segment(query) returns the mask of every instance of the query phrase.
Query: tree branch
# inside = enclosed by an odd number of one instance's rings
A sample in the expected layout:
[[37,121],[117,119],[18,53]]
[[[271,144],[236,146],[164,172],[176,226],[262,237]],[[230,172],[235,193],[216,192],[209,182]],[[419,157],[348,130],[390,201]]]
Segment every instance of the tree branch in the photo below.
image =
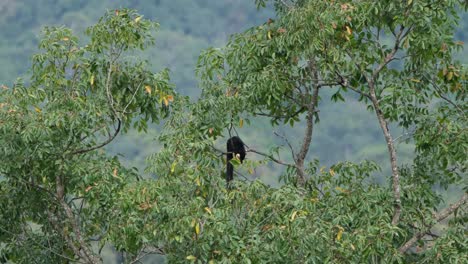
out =
[[405,27],[401,24],[400,29],[400,30],[395,40],[394,46],[392,50],[377,67],[373,72],[372,75],[372,79],[376,80],[377,77],[380,72],[384,69],[386,65],[394,59],[395,55],[399,49],[401,40],[409,33],[409,29],[405,34],[403,34]]
[[[64,229],[61,233],[67,242],[69,247],[73,250],[75,254],[89,263],[99,263],[99,257],[93,254],[87,243],[83,240],[80,228],[75,217],[71,208],[65,200],[65,188],[62,177],[61,175],[56,175],[56,191],[57,199],[60,203],[67,219],[70,224],[74,234],[76,240],[74,241],[70,235],[71,234],[66,234]],[[59,226],[57,224],[56,228]],[[51,215],[48,216],[51,218]]]
[[[310,101],[307,105],[306,129],[300,150],[296,155],[295,162],[300,185],[304,187],[306,180],[306,174],[304,168],[304,162],[309,150],[312,139],[313,131],[314,116],[316,111],[318,100],[319,91],[320,87],[318,83],[318,71],[314,57],[309,60],[309,66],[313,81],[313,93]],[[307,88],[305,96],[307,98],[310,94]]]
[[[248,147],[247,148],[246,152],[251,152],[268,158],[272,161],[281,165],[288,166],[296,167],[294,164],[288,163],[275,158],[271,155]],[[212,146],[211,146],[213,150],[217,151],[217,152],[221,153],[220,156],[230,154],[227,152],[225,152]]]
[[291,154],[294,160],[296,160],[296,158],[293,147],[292,146],[288,139],[287,139],[285,135],[280,135],[279,133],[275,132],[274,131],[274,135],[275,135],[281,138],[285,141],[289,148],[291,152]]
[[468,199],[468,195],[466,192],[457,202],[437,214],[435,214],[433,218],[435,223],[434,224],[425,228],[421,231],[417,233],[409,240],[402,246],[398,249],[399,253],[403,254],[404,253],[408,250],[419,240],[426,234],[429,233],[432,226],[448,217],[450,215],[464,204],[465,204]]
[[400,26],[400,30],[396,37],[394,46],[392,50],[374,70],[370,77],[366,77],[369,85],[369,94],[380,126],[384,135],[387,145],[390,161],[392,173],[392,184],[394,200],[394,212],[392,220],[392,225],[397,225],[399,221],[402,209],[401,202],[401,198],[400,177],[398,169],[396,149],[394,145],[394,141],[388,127],[388,123],[384,116],[380,106],[376,91],[376,84],[379,73],[387,66],[390,61],[392,61],[400,46],[401,39],[409,33],[409,30],[404,33],[405,26]]
[[260,112],[256,112],[253,114],[260,116],[264,116],[276,119],[281,119],[292,118],[298,115],[303,111],[304,111],[304,107],[301,107],[301,108],[294,113],[293,113],[289,115],[277,115],[279,116],[269,114],[267,113]]
[[274,162],[285,166],[288,166],[297,167],[293,164],[287,163],[283,161],[277,159],[272,156],[272,155],[261,152],[251,148],[247,148],[249,149],[245,151],[255,153],[257,154],[268,158]]
[[459,113],[465,118],[466,118],[466,115],[462,108],[457,104],[451,100],[447,97],[443,95],[442,90],[437,84],[435,81],[426,77],[427,80],[432,84],[435,89],[435,91],[439,96],[441,98],[451,105],[456,108]]
[[76,150],[76,151],[71,152],[71,155],[74,155],[86,153],[103,147],[113,141],[118,134],[120,130],[121,126],[121,120],[119,119],[117,119],[118,122],[117,127],[113,135],[110,136],[107,140],[100,144],[90,148]]

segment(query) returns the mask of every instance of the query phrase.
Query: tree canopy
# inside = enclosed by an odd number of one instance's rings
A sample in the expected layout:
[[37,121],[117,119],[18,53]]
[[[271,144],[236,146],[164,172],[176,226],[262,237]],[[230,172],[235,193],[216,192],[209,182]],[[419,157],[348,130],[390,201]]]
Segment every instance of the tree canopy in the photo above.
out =
[[[85,30],[90,42],[82,47],[69,29],[61,27],[45,28],[39,54],[34,56],[30,81],[18,80],[12,88],[4,86],[0,92],[0,173],[4,178],[0,183],[0,257],[16,262],[66,262],[101,263],[101,249],[108,243],[124,254],[124,261],[135,264],[149,254],[165,255],[169,262],[226,263],[290,262],[295,263],[435,263],[463,263],[467,261],[466,221],[467,217],[466,155],[468,146],[466,91],[467,69],[453,56],[463,46],[453,38],[463,1],[279,1],[272,1],[276,11],[276,18],[232,36],[224,48],[209,48],[201,54],[196,69],[203,94],[195,101],[175,93],[167,70],[154,74],[136,52],[153,43],[153,30],[158,26],[129,8],[109,11],[93,26]],[[375,117],[365,121],[379,124],[388,155],[389,173],[384,184],[375,184],[375,177],[385,165],[365,160],[355,163],[344,161],[328,166],[310,157],[311,145],[323,115],[320,103],[326,101],[363,104]],[[224,173],[226,164],[224,142],[246,124],[267,119],[275,129],[285,124],[303,129],[300,138],[277,134],[284,144],[265,150],[257,149],[247,141],[247,159],[243,164],[233,158],[237,176],[233,186],[226,187]],[[106,154],[101,149],[131,127],[144,132],[149,123],[164,120],[164,128],[158,138],[164,148],[148,158],[148,171],[157,175],[157,179],[142,179],[136,170],[122,166],[118,158]],[[281,174],[282,186],[275,188],[258,181],[241,179],[274,162]],[[413,162],[401,165],[396,147],[395,126],[406,129],[405,139],[415,143],[416,151]],[[460,197],[450,204],[436,187],[458,191]],[[257,5],[264,6],[267,1],[257,0]]]

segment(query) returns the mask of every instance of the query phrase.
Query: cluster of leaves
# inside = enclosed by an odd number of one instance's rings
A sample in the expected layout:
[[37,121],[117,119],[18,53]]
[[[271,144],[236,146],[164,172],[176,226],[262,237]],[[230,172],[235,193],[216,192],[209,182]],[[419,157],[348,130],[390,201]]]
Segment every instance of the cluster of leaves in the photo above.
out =
[[[193,104],[184,104],[170,119],[161,138],[166,147],[164,151],[150,158],[152,170],[172,178],[185,177],[199,187],[193,192],[206,200],[197,206],[198,212],[210,216],[186,219],[188,239],[174,238],[182,250],[169,258],[181,261],[182,252],[193,252],[187,259],[205,262],[211,259],[236,262],[241,259],[298,262],[310,260],[340,262],[387,262],[426,261],[436,254],[435,261],[462,260],[465,240],[455,243],[456,236],[435,243],[423,237],[427,228],[434,225],[434,210],[443,204],[442,198],[433,188],[438,185],[445,187],[463,185],[463,176],[466,172],[466,107],[463,103],[466,97],[466,69],[451,58],[462,46],[453,40],[454,27],[458,19],[456,11],[459,1],[432,2],[426,1],[274,1],[279,17],[232,37],[225,48],[208,50],[201,55],[197,72],[200,77],[203,91],[201,98]],[[246,208],[237,220],[235,208],[215,225],[210,225],[208,219],[222,207],[222,199],[212,208],[209,203],[223,196],[222,192],[212,196],[214,182],[218,182],[222,152],[216,149],[216,139],[231,135],[233,128],[260,115],[268,117],[272,124],[306,122],[309,127],[320,118],[316,100],[320,102],[319,89],[336,88],[332,101],[342,101],[353,97],[345,95],[350,92],[357,93],[360,101],[376,114],[389,146],[394,144],[389,128],[392,122],[408,130],[417,147],[417,155],[412,165],[397,167],[395,150],[389,148],[392,165],[391,187],[370,185],[360,178],[372,179],[375,165],[364,163],[363,169],[341,173],[339,185],[332,176],[342,165],[333,166],[328,174],[317,174],[317,161],[305,166],[308,181],[303,185],[297,184],[298,172],[301,168],[300,151],[291,150],[295,164],[286,164],[270,154],[266,157],[287,167],[284,177],[286,185],[278,190],[256,188],[258,182],[251,185],[240,184],[227,195],[237,197],[229,202],[235,207],[238,202]],[[282,233],[278,227],[287,226],[285,222],[269,222],[269,202],[257,207],[258,193],[265,201],[276,201],[271,206],[292,203],[297,210],[288,211],[281,207],[275,208],[284,220],[302,215],[307,221]],[[239,246],[224,253],[222,247],[200,238],[200,234],[206,235],[223,226],[227,229],[213,235],[213,242],[222,237],[226,244]],[[463,206],[461,212],[446,228],[451,235],[462,227],[467,208]],[[336,252],[334,247],[340,228],[358,238],[347,242]],[[324,203],[323,211],[315,211],[302,202],[307,196]],[[414,238],[421,244],[412,254],[402,245]],[[392,217],[393,203],[401,203],[402,219]],[[277,232],[264,233],[263,223],[271,223]],[[341,194],[330,194],[330,190],[338,190]],[[233,260],[231,254],[242,257]],[[445,248],[436,243],[447,243]],[[356,198],[360,205],[353,204]]]
[[[163,246],[170,262],[183,262],[187,260],[196,260],[202,263],[209,262],[268,262],[289,261],[293,262],[316,261],[357,261],[391,259],[400,259],[396,251],[372,251],[373,245],[377,240],[380,245],[391,244],[393,236],[402,236],[401,231],[388,223],[391,216],[391,193],[376,185],[362,183],[366,175],[376,168],[374,164],[365,163],[358,165],[344,162],[327,170],[323,169],[315,175],[320,181],[324,196],[319,196],[313,192],[307,193],[288,184],[279,189],[273,189],[257,181],[250,183],[240,183],[231,191],[226,191],[223,180],[216,176],[208,178],[207,170],[187,169],[177,179],[152,181],[135,184],[128,193],[122,194],[119,211],[124,215],[112,217],[115,228],[113,236],[119,237],[119,248],[138,250],[145,246]],[[364,220],[362,214],[367,216]]]
[[109,215],[107,210],[112,210],[111,198],[124,186],[138,177],[133,169],[128,170],[122,167],[117,158],[109,158],[99,149],[113,140],[121,130],[126,131],[132,126],[140,130],[147,130],[147,121],[156,122],[167,114],[170,102],[174,97],[167,70],[156,74],[148,70],[145,63],[128,56],[136,49],[142,49],[153,42],[152,31],[157,27],[156,23],[144,19],[134,11],[125,9],[114,12],[109,12],[94,26],[88,29],[89,44],[80,47],[77,37],[67,28],[45,28],[40,47],[42,52],[34,56],[30,81],[25,83],[20,80],[11,88],[3,87],[0,92],[0,156],[3,161],[0,165],[0,175],[4,178],[1,182],[1,241],[8,244],[6,249],[11,260],[19,261],[30,258],[31,241],[35,241],[38,255],[47,248],[50,259],[73,259],[81,254],[92,260],[90,253],[77,247],[88,247],[92,237],[101,239],[102,234],[108,229]]

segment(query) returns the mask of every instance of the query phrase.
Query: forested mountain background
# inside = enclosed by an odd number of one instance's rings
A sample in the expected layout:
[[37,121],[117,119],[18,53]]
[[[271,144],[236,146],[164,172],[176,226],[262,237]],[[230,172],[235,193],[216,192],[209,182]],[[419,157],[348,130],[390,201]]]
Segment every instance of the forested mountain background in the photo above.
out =
[[[0,0],[0,84],[11,85],[18,76],[27,78],[31,55],[36,51],[41,30],[45,26],[69,26],[78,34],[82,33],[86,27],[94,23],[106,10],[127,7],[136,9],[148,18],[160,22],[160,29],[156,37],[156,45],[144,55],[157,71],[166,67],[171,70],[171,78],[179,93],[195,98],[200,94],[195,73],[196,61],[201,51],[211,46],[222,46],[231,34],[242,31],[251,26],[263,23],[274,16],[272,8],[257,10],[253,0],[159,0],[145,1],[141,0],[123,1],[104,0],[100,1],[74,0]],[[323,96],[320,105],[320,121],[315,132],[310,157],[319,159],[322,164],[328,165],[340,160],[359,161],[363,159],[375,160],[380,164],[388,164],[385,142],[377,122],[371,123],[367,121],[373,114],[369,112],[353,98],[349,98],[347,104],[329,104],[330,96]],[[146,156],[157,151],[158,147],[154,139],[158,133],[158,128],[154,127],[144,136],[130,132],[108,148],[110,152],[120,154],[127,165],[135,166],[143,170]],[[272,131],[267,121],[260,118],[250,125],[246,125],[238,132],[248,146],[268,151],[269,146],[282,141],[272,132],[292,134],[298,138],[302,138],[302,128],[291,130],[287,124],[278,131]],[[406,130],[393,136],[399,140],[398,148],[401,163],[409,161],[412,153],[412,142],[404,142]],[[277,168],[270,164],[261,171],[257,171],[257,175],[262,175],[264,181],[273,185],[277,184]],[[456,36],[457,40],[466,41],[468,34],[468,16],[465,14]],[[468,53],[464,50],[460,58],[466,62]],[[388,167],[383,166],[383,173],[388,172]],[[286,149],[281,152],[286,158]]]

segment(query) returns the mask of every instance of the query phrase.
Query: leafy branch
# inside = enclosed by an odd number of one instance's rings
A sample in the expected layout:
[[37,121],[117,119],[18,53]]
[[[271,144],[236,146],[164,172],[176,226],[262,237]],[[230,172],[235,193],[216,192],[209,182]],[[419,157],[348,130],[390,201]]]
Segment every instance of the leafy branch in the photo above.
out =
[[436,224],[440,222],[445,219],[457,210],[467,202],[468,198],[468,194],[466,192],[458,201],[433,216],[433,224],[424,227],[421,231],[414,234],[413,237],[406,242],[397,250],[402,254],[404,253],[408,250],[419,240],[424,237],[427,233],[429,233],[431,228]]

